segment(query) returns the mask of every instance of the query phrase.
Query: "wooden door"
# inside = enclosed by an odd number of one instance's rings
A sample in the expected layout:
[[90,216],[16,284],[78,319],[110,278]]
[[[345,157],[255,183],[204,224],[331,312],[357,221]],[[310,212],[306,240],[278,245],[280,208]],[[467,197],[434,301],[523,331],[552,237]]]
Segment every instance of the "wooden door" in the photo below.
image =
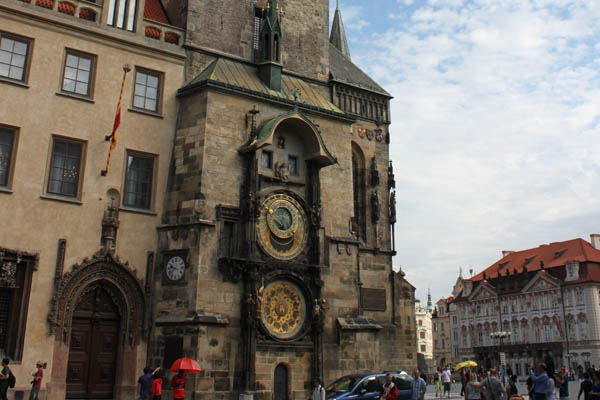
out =
[[115,376],[115,367],[117,352],[120,317],[118,311],[108,293],[99,286],[83,298],[77,306],[73,315],[70,346],[67,373],[67,399],[112,399]]
[[274,400],[289,400],[288,389],[288,369],[284,365],[280,364],[275,368],[274,377]]

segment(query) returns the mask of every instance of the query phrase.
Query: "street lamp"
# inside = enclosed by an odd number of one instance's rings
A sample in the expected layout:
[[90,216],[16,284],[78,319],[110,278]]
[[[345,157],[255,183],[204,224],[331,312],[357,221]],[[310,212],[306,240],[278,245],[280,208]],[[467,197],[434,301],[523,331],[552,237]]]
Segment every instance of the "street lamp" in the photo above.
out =
[[502,379],[503,384],[505,384],[505,364],[506,360],[505,353],[501,350],[503,350],[503,340],[506,338],[510,338],[512,332],[508,331],[496,331],[490,333],[490,338],[494,340],[495,339],[499,339],[500,343],[499,345],[498,356],[500,363]]

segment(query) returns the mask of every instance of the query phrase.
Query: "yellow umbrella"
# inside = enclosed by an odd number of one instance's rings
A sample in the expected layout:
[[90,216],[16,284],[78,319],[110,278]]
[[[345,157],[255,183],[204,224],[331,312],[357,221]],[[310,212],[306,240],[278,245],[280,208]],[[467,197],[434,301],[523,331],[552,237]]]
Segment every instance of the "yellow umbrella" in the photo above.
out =
[[467,360],[469,361],[465,361],[458,363],[455,367],[455,371],[457,371],[463,368],[469,367],[477,367],[478,365],[475,361]]

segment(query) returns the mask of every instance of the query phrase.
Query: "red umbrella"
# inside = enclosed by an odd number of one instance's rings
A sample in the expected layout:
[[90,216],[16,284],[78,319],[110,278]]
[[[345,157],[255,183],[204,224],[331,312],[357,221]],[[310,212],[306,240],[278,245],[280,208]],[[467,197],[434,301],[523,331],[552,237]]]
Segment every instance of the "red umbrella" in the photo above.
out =
[[197,373],[201,371],[199,364],[195,360],[187,358],[181,358],[176,360],[173,364],[170,369],[171,372],[178,372],[179,370],[183,370],[187,373]]

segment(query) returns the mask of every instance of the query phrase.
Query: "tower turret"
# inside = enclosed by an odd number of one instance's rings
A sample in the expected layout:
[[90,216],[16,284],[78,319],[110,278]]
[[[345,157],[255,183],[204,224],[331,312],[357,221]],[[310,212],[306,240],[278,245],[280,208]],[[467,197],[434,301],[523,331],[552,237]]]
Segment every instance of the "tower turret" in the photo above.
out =
[[261,79],[270,89],[279,91],[281,88],[281,72],[282,68],[281,61],[281,41],[282,33],[281,18],[282,10],[280,10],[277,0],[268,0],[267,6],[263,11],[263,15],[260,32],[261,42],[259,69],[259,74]]
[[339,0],[336,4],[336,9],[334,15],[330,37],[329,41],[347,58],[349,59],[351,58],[343,24],[340,10],[339,9]]

